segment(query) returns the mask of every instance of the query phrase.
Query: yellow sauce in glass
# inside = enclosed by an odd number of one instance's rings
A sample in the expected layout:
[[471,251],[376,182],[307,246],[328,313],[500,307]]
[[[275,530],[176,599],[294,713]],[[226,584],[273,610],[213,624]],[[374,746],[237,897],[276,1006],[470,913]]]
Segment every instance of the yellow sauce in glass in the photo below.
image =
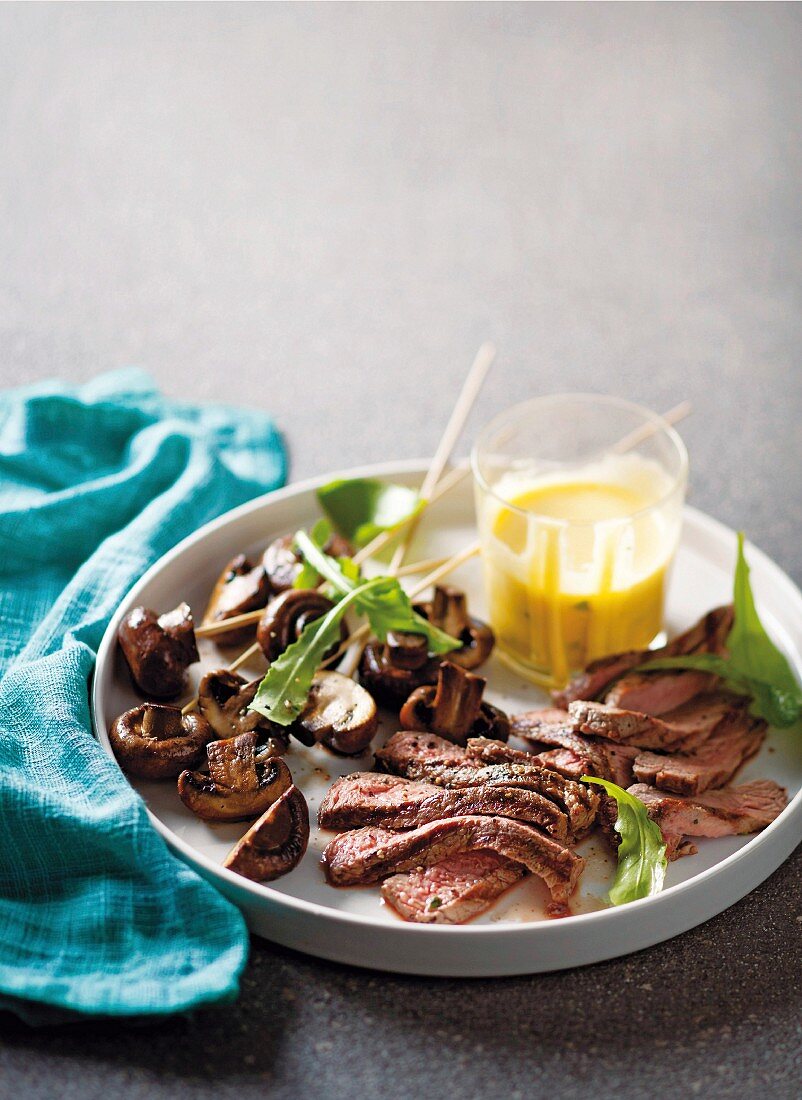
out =
[[618,651],[647,646],[661,630],[667,572],[676,546],[676,533],[658,505],[668,489],[668,478],[659,466],[634,456],[611,456],[575,474],[525,479],[520,474],[510,475],[496,490],[513,508],[496,499],[485,519],[483,550],[490,616],[502,651],[554,684],[563,684],[569,676],[595,658]]

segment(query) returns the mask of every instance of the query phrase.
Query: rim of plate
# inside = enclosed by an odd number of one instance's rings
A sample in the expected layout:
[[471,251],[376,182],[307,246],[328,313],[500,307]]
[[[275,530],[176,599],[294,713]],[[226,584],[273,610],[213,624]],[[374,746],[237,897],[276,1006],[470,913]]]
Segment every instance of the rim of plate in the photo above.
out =
[[[107,665],[115,644],[118,623],[139,591],[172,560],[213,532],[271,504],[305,494],[334,479],[361,477],[386,477],[417,474],[424,477],[430,460],[410,459],[356,467],[306,479],[262,495],[219,516],[186,537],[153,564],[128,591],[109,622],[98,650],[93,677],[91,705],[94,734],[106,753],[117,763],[100,717],[103,692],[97,669]],[[554,930],[554,921],[537,921],[522,925],[516,922],[502,922],[492,925],[444,925],[403,922],[387,925],[370,916],[348,912],[283,893],[266,884],[256,883],[225,868],[200,852],[170,829],[146,806],[151,823],[170,846],[184,854],[189,862],[204,868],[208,874],[258,899],[269,899],[280,906],[358,927],[382,925],[400,936],[430,936],[495,937],[512,934],[536,935],[540,929]],[[783,826],[788,817],[802,804],[801,788],[777,818],[738,850],[705,870],[652,896],[614,907],[563,918],[559,926],[571,929],[613,921],[624,911],[633,912],[670,904],[671,900],[718,876],[743,859]],[[802,590],[771,558],[748,540],[746,546],[753,563],[757,562],[802,610]],[[735,539],[735,532],[724,524],[687,503],[682,514],[703,531],[717,538]],[[794,663],[794,669],[799,679],[801,670]]]

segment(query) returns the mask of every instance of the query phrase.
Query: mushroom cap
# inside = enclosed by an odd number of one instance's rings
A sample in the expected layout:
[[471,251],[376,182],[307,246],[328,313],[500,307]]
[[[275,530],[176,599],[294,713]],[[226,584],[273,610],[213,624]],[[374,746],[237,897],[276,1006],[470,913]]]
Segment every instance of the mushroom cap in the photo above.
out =
[[[334,607],[334,603],[320,592],[313,589],[291,589],[275,597],[267,606],[257,628],[257,641],[268,661],[273,661],[297,639],[309,623],[323,616]],[[341,639],[347,638],[347,625],[343,622],[340,629]],[[339,648],[334,645],[331,655]]]
[[205,746],[214,736],[212,728],[204,718],[197,714],[182,715],[180,708],[152,703],[145,703],[124,713],[114,720],[109,731],[109,738],[116,757],[125,771],[136,776],[153,779],[174,777],[187,768],[195,766],[201,757]]
[[[204,623],[217,622],[264,607],[268,602],[271,592],[270,584],[262,563],[255,564],[243,554],[239,554],[229,561],[216,582],[204,615]],[[235,644],[247,638],[252,630],[247,626],[238,630],[234,630],[223,636],[225,645]]]
[[495,636],[490,626],[481,620],[468,614],[467,596],[463,590],[451,585],[436,585],[432,601],[416,605],[416,610],[427,618],[436,626],[461,642],[461,649],[449,652],[447,660],[469,670],[477,668],[490,656],[495,644]]
[[305,798],[298,788],[292,785],[250,828],[229,854],[223,864],[226,868],[255,881],[271,881],[291,871],[300,861],[307,849],[310,831],[309,812]]
[[374,640],[366,645],[359,666],[359,676],[361,684],[370,692],[379,703],[391,709],[399,710],[412,691],[424,684],[432,684],[437,680],[440,658],[427,658],[424,664],[414,668],[409,667],[409,655],[405,652],[403,665],[394,664],[394,652],[390,646]]
[[272,745],[274,750],[273,755],[279,755],[287,750],[288,738],[285,729],[272,722],[260,713],[247,709],[255,696],[260,683],[259,679],[249,682],[236,673],[226,669],[220,669],[207,672],[201,680],[199,687],[199,709],[219,738],[230,738],[246,732],[255,732],[258,737],[258,745],[263,748]]
[[256,734],[250,731],[229,739],[213,742],[207,746],[209,773],[185,770],[178,776],[178,793],[185,805],[202,819],[214,821],[236,821],[252,818],[261,814],[286,791],[292,782],[291,773],[281,758],[273,756],[263,760],[256,755]]
[[[277,538],[268,546],[263,555],[262,564],[269,581],[273,594],[279,594],[292,588],[302,566],[301,560],[294,549],[294,532]],[[335,557],[349,556],[354,552],[348,541],[334,533],[323,548],[326,553]]]
[[340,754],[353,755],[361,753],[371,741],[378,727],[378,714],[375,701],[368,691],[349,677],[336,672],[321,670],[314,675],[306,707],[290,729],[296,734],[296,728],[305,732],[311,740],[322,743]]
[[186,603],[181,603],[175,609],[160,616],[150,609],[140,606],[133,609],[125,616],[118,630],[118,641],[135,686],[145,694],[160,699],[168,699],[180,694],[185,685],[187,667],[199,659],[191,610]]
[[510,721],[504,712],[481,699],[486,681],[445,660],[441,665],[436,685],[425,685],[412,692],[402,708],[399,717],[403,729],[430,732],[463,745],[472,737],[485,737],[507,742],[510,732]]

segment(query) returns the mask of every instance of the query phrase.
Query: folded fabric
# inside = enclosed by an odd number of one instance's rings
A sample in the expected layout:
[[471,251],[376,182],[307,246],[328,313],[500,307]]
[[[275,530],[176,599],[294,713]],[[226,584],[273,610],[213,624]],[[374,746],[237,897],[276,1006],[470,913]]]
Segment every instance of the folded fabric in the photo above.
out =
[[235,505],[284,483],[286,454],[272,421],[260,412],[222,408],[192,408],[163,400],[140,371],[107,374],[80,388],[49,384],[0,395],[0,903],[0,1002],[30,1020],[53,1018],[46,1006],[104,1015],[164,1014],[235,997],[249,942],[242,916],[216,890],[173,856],[150,825],[142,801],[92,736],[88,692],[96,652],[108,620],[128,589],[153,562],[191,531]]

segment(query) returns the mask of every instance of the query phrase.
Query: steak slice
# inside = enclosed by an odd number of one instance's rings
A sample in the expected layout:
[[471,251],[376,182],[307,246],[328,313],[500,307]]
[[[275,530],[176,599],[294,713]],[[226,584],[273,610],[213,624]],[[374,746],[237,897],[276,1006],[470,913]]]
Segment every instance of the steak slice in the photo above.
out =
[[319,808],[318,823],[323,828],[341,830],[377,825],[394,830],[411,829],[440,819],[477,815],[501,816],[535,824],[562,842],[569,838],[569,818],[556,803],[537,791],[519,785],[507,786],[500,782],[479,784],[456,789],[447,789],[431,783],[378,773],[353,773],[337,780],[328,790]]
[[525,875],[525,868],[520,864],[506,859],[494,852],[478,850],[452,856],[430,867],[415,870],[405,874],[397,874],[385,879],[381,887],[382,898],[405,920],[420,923],[462,924],[482,913],[499,897]]
[[538,754],[537,759],[548,768],[552,768],[567,777],[576,779],[586,773],[613,781],[626,788],[632,781],[632,764],[639,750],[635,747],[617,743],[604,738],[588,738],[574,729],[575,721],[568,712],[550,708],[519,715],[512,719],[512,730],[520,737],[536,745],[556,746],[556,751]]
[[[571,832],[578,836],[587,831],[593,823],[598,803],[598,795],[583,785],[543,767],[533,755],[503,748],[508,753],[519,755],[525,760],[525,764],[508,763],[483,766],[481,752],[498,753],[497,743],[473,738],[468,749],[462,749],[434,735],[421,735],[402,732],[395,734],[376,755],[377,759],[408,779],[425,780],[438,786],[455,789],[488,785],[525,788],[538,793],[555,802],[568,816]],[[423,739],[423,755],[418,755],[417,746]]]
[[693,749],[705,742],[721,722],[744,707],[744,699],[721,692],[701,696],[660,717],[614,707],[604,703],[577,701],[570,705],[569,712],[582,732],[607,738],[615,742],[633,745],[646,749],[660,749],[666,751]]
[[395,774],[406,775],[411,778],[425,778],[425,771],[413,775],[410,770],[419,765],[423,768],[427,763],[452,764],[464,764],[466,760],[465,748],[434,734],[409,731],[399,731],[392,736],[381,749],[375,752],[375,761],[379,768]]
[[591,700],[600,698],[607,688],[624,675],[647,661],[659,657],[685,655],[702,652],[724,654],[726,639],[733,624],[733,609],[731,604],[714,609],[708,613],[688,630],[678,636],[661,649],[651,650],[629,651],[600,659],[591,663],[563,689],[552,693],[552,698],[556,706],[567,709],[570,703],[579,700]]
[[554,901],[564,902],[571,896],[585,863],[582,858],[533,826],[506,818],[471,816],[440,820],[407,832],[394,832],[378,827],[368,827],[340,834],[328,844],[322,858],[326,879],[333,886],[367,885],[380,881],[394,873],[429,867],[461,853],[488,849],[523,866],[544,880]]
[[773,821],[787,805],[788,799],[786,790],[771,780],[756,780],[732,787],[726,787],[691,798],[670,794],[644,784],[635,784],[629,792],[639,798],[647,807],[650,817],[658,823],[664,833],[670,835],[716,837],[747,834],[761,830]]
[[728,783],[741,765],[757,753],[765,737],[766,723],[744,712],[721,724],[704,744],[691,753],[662,755],[649,752],[639,754],[635,759],[633,771],[638,782],[654,785],[660,789],[684,795],[695,795]]
[[482,765],[504,763],[532,764],[535,755],[527,750],[515,749],[504,742],[483,737],[469,738],[466,744],[466,762],[475,762]]
[[683,670],[675,672],[630,673],[615,683],[604,699],[607,704],[624,709],[637,711],[653,716],[660,716],[686,703],[700,694],[714,691],[718,678],[713,674],[699,670]]

